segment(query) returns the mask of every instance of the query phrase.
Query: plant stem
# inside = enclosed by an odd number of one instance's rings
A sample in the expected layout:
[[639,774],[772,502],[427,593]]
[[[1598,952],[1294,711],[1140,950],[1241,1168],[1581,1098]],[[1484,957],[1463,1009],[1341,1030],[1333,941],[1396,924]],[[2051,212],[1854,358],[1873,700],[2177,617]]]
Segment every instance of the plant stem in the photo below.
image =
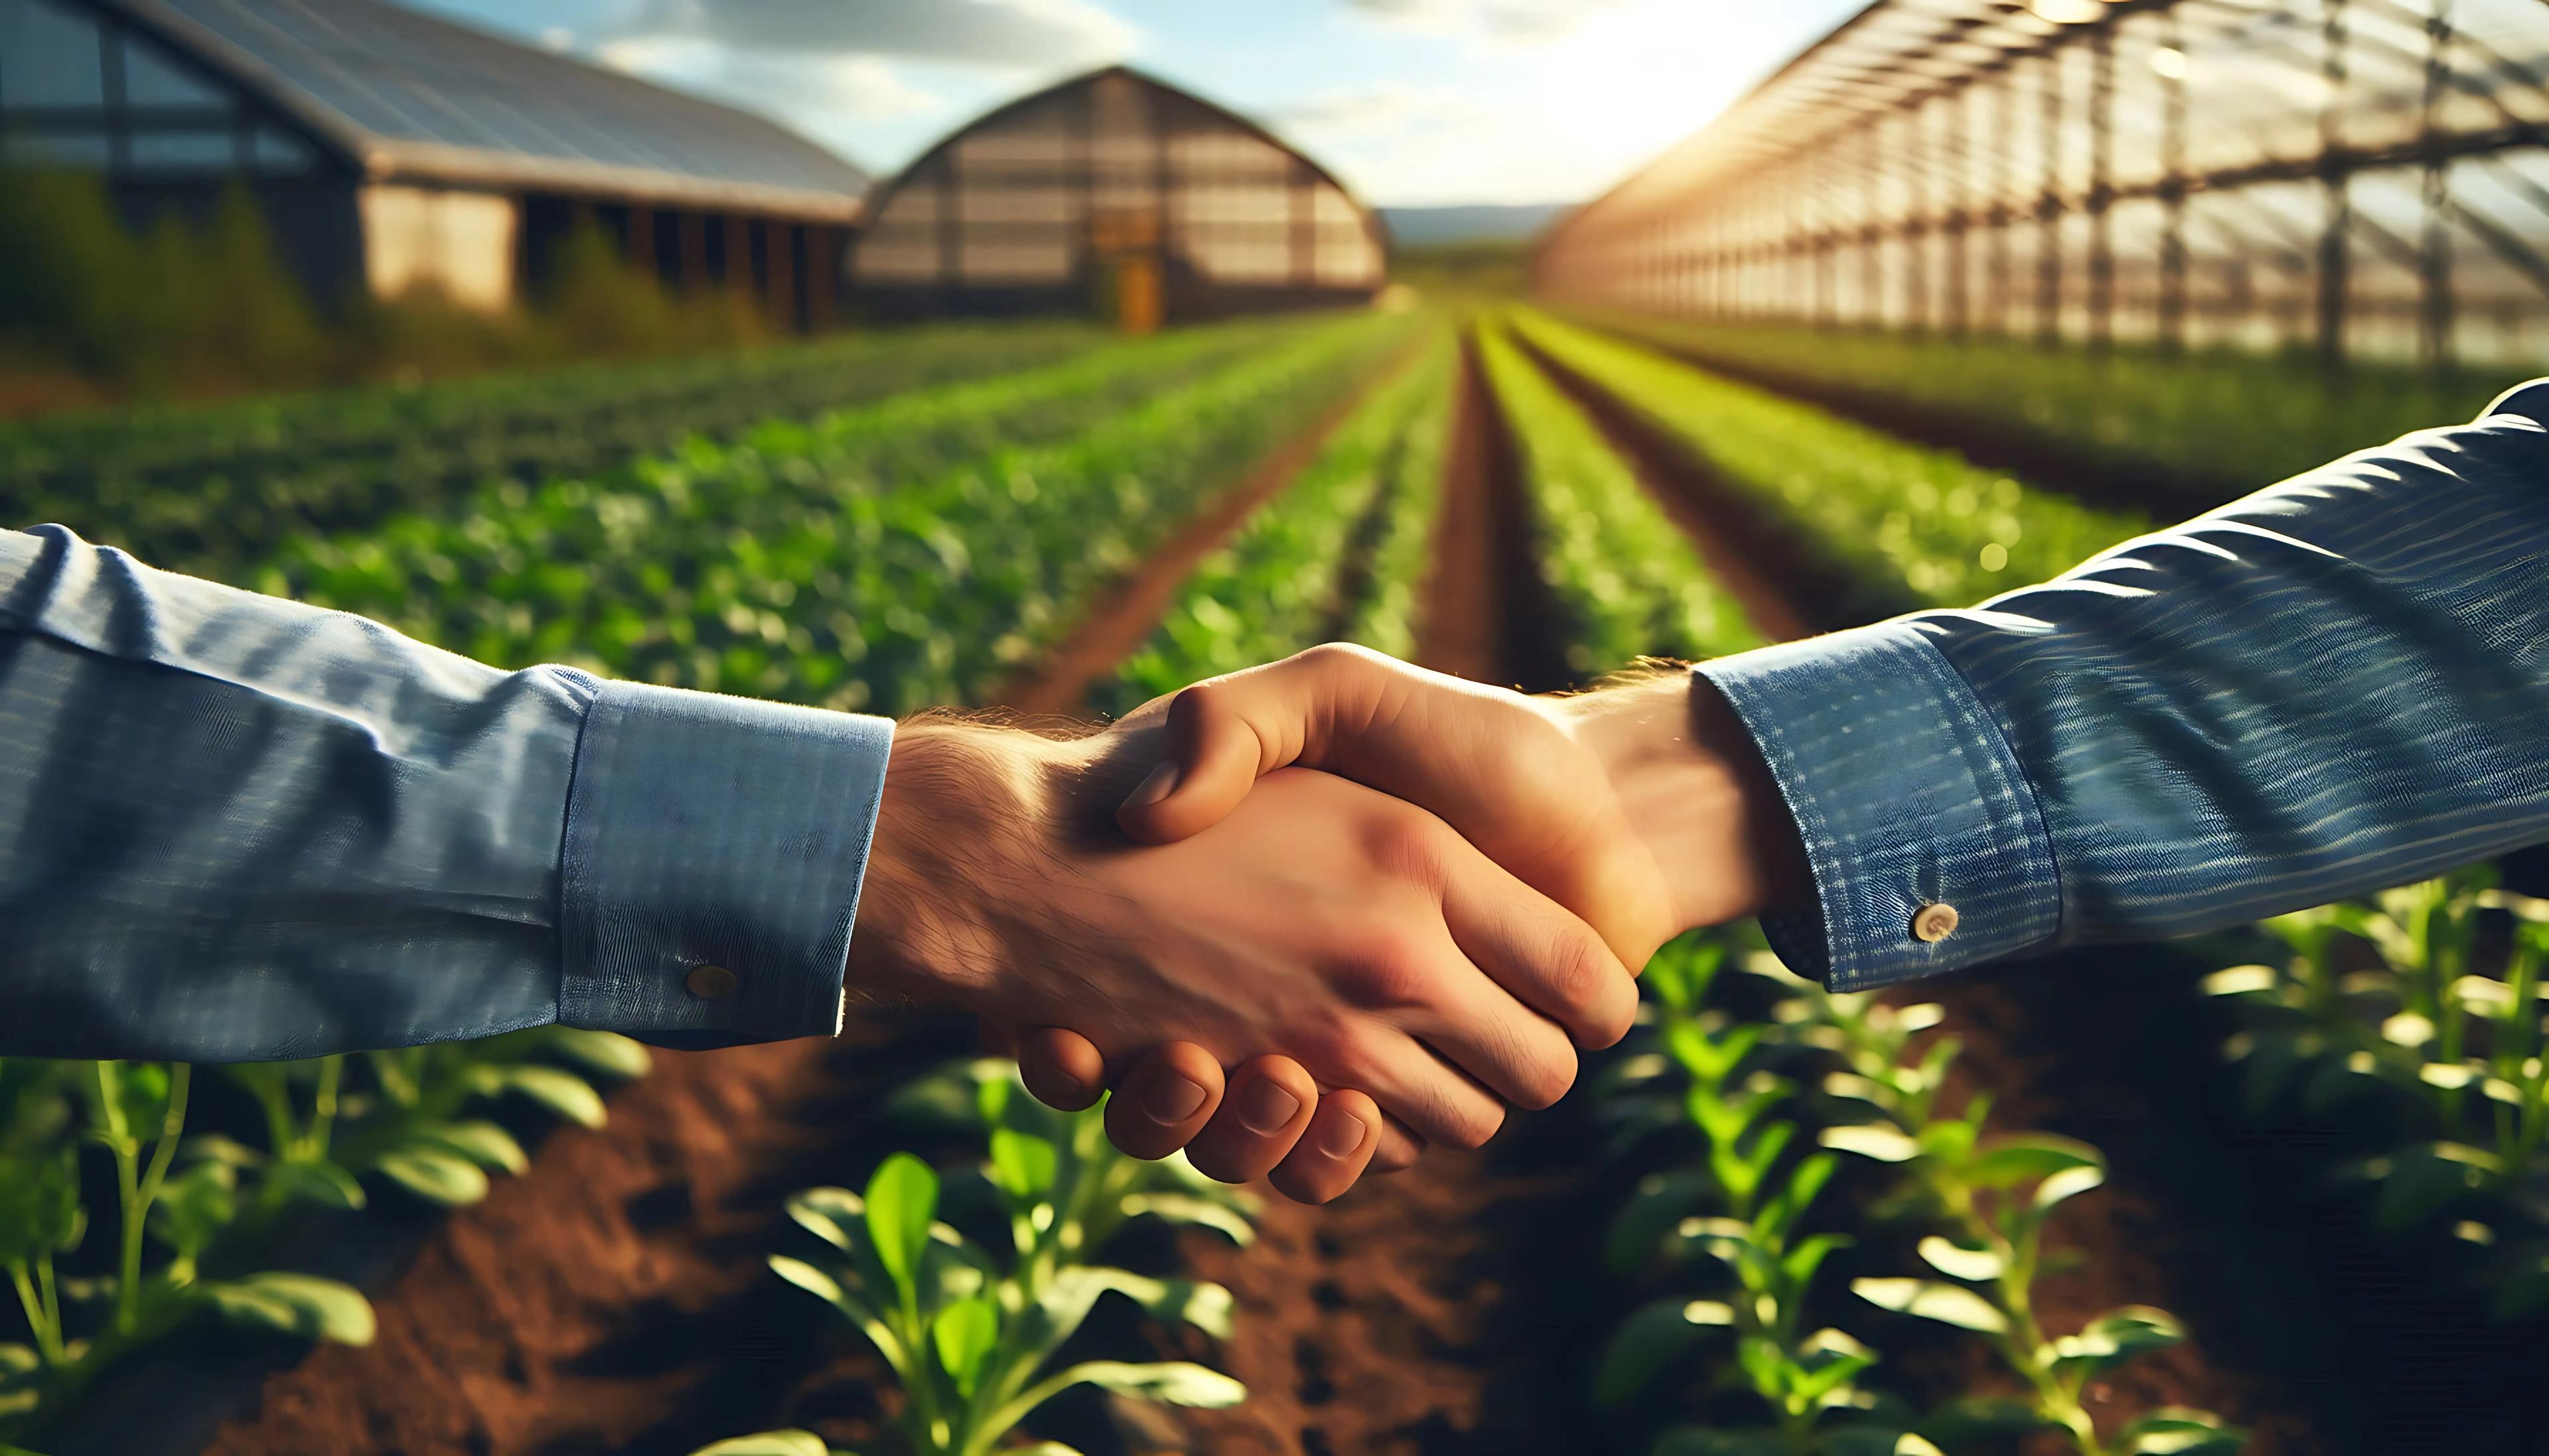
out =
[[314,1158],[327,1156],[332,1133],[332,1125],[336,1115],[345,1056],[339,1053],[324,1057],[321,1062],[312,1120],[306,1136],[306,1155]]
[[122,1253],[115,1327],[119,1333],[131,1334],[138,1325],[140,1314],[142,1262],[147,1213],[162,1184],[184,1123],[191,1080],[191,1064],[179,1062],[171,1065],[167,1110],[147,1170],[137,1175],[139,1143],[124,1127],[120,1105],[115,1105],[113,1120],[118,1137],[117,1153],[122,1200]]

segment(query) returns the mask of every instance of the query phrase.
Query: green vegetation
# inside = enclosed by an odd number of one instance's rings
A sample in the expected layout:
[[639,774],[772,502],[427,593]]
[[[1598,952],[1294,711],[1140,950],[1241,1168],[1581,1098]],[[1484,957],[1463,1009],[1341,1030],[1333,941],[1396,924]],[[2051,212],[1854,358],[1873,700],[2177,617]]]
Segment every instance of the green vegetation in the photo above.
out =
[[2241,1028],[2224,1050],[2239,1072],[2251,1117],[2294,1117],[2357,1143],[2363,1130],[2391,1130],[2390,1141],[2341,1168],[2335,1189],[2359,1196],[2373,1226],[2395,1235],[2449,1235],[2464,1276],[2500,1319],[2522,1319],[2549,1310],[2548,1159],[2541,1156],[2549,1123],[2549,1074],[2544,1074],[2543,967],[2549,967],[2549,902],[2499,889],[2493,867],[2481,865],[2352,902],[2283,916],[2263,923],[2279,956],[2218,971],[2204,982],[2207,993],[2234,1001]]
[[311,301],[281,263],[263,215],[245,189],[235,188],[199,223],[168,213],[143,236],[129,232],[93,174],[21,169],[0,173],[0,355],[24,366],[71,371],[126,395],[147,399],[316,385],[351,379],[459,372],[595,356],[730,348],[760,340],[767,330],[747,300],[726,290],[676,298],[649,273],[625,264],[612,241],[590,228],[568,238],[548,264],[549,283],[526,311],[487,316],[422,293],[386,303],[364,296]]
[[1021,375],[906,395],[810,423],[772,423],[727,446],[697,441],[679,455],[528,491],[511,482],[486,490],[458,514],[404,516],[357,537],[296,541],[257,577],[261,589],[380,617],[428,641],[501,665],[562,660],[644,681],[892,712],[975,698],[1060,630],[1086,593],[1132,565],[1179,520],[1331,407],[1400,343],[1408,320],[1362,315],[1168,335]]
[[2470,419],[2499,391],[2528,376],[2519,369],[2471,367],[2445,372],[2366,363],[2332,374],[2308,358],[2219,351],[2169,358],[2148,347],[2123,346],[2102,354],[2075,347],[2045,349],[2024,341],[1981,337],[1962,342],[1888,332],[1827,332],[1791,325],[1643,318],[1604,315],[1587,319],[1773,383],[1847,387],[1925,407],[1961,423],[2051,442],[2114,467],[2153,469],[2152,508],[2200,508],[2313,467],[2413,430]]
[[[1656,1456],[1920,1456],[2038,1430],[2059,1431],[2082,1456],[2227,1455],[2245,1436],[2205,1412],[2166,1408],[2144,1412],[2102,1436],[2081,1403],[2090,1379],[2183,1336],[2171,1316],[2128,1306],[2056,1336],[2034,1315],[2033,1288],[2048,1266],[2041,1239],[2053,1209],[2104,1180],[2103,1156],[2082,1142],[2031,1133],[1987,1132],[1988,1096],[1949,1113],[1936,1100],[1959,1049],[1952,1038],[1922,1038],[1941,1020],[1938,1007],[1887,1007],[1866,994],[1831,996],[1733,936],[1710,934],[1676,941],[1647,967],[1645,1023],[1608,1080],[1605,1115],[1632,1144],[1653,1138],[1693,1153],[1646,1177],[1611,1228],[1605,1252],[1622,1278],[1667,1278],[1673,1290],[1639,1309],[1612,1337],[1595,1376],[1598,1403],[1622,1406],[1698,1354],[1713,1352],[1711,1390],[1739,1390],[1751,1400],[1657,1437]],[[1661,642],[1678,655],[1712,656],[1757,644],[1735,606],[1588,421],[1516,346],[1491,332],[1482,342],[1485,363],[1514,432],[1539,520],[1544,573],[1572,613],[1588,672],[1616,667]],[[1872,1381],[1881,1357],[1854,1333],[1807,1319],[1831,1304],[1817,1279],[1859,1241],[1851,1230],[1896,1230],[1921,1228],[1919,1273],[1861,1273],[1848,1286],[1868,1307],[1955,1325],[1984,1337],[2028,1393],[2023,1401],[1964,1399],[1923,1414]],[[1643,389],[1637,399],[1687,423],[1697,412],[1666,377],[1551,331],[1531,335],[1608,386],[1622,378]],[[1899,1168],[1901,1187],[1840,1211],[1826,1195],[1842,1173],[1841,1151]],[[1768,429],[1740,397],[1717,406],[1739,428]],[[1732,961],[1756,979],[1730,993],[1719,972]]]
[[1733,490],[1753,501],[1804,555],[1846,573],[1876,614],[1911,605],[1966,606],[1995,593],[2050,578],[2109,546],[2148,528],[2148,521],[2097,510],[1976,468],[1949,453],[1916,447],[1780,397],[1717,378],[1647,349],[1537,314],[1519,313],[1518,332],[1642,415]]
[[[634,1077],[647,1068],[645,1048],[613,1034],[549,1028],[470,1044],[223,1068],[256,1112],[236,1129],[190,1127],[190,1103],[200,1098],[197,1069],[182,1063],[12,1059],[0,1063],[0,1257],[25,1319],[27,1342],[0,1342],[0,1441],[40,1426],[102,1371],[206,1312],[235,1325],[361,1345],[373,1337],[373,1313],[361,1293],[334,1281],[260,1267],[299,1211],[364,1209],[370,1177],[446,1207],[484,1198],[490,1171],[521,1172],[527,1157],[514,1136],[484,1112],[509,1095],[590,1127],[605,1120],[594,1076]],[[93,1213],[81,1169],[81,1147],[102,1148],[113,1169],[114,1204]],[[234,1136],[261,1123],[262,1147]]]
[[1512,432],[1532,503],[1536,561],[1554,594],[1569,611],[1569,667],[1589,678],[1650,654],[1694,659],[1724,655],[1761,645],[1740,606],[1708,573],[1688,539],[1603,439],[1594,424],[1522,355],[1503,330],[1489,328],[1478,336],[1482,364]]
[[829,339],[749,352],[485,377],[413,389],[379,387],[213,406],[122,410],[0,426],[0,526],[66,523],[91,540],[125,547],[153,565],[231,579],[296,530],[351,531],[403,511],[434,511],[487,484],[589,476],[640,456],[678,449],[691,436],[729,437],[765,420],[811,417],[902,391],[1032,367],[1098,348],[1101,336],[1080,326],[990,327],[960,325]]
[[[1104,1138],[1102,1105],[1078,1114],[1056,1114],[1027,1096],[1007,1063],[991,1062],[907,1090],[908,1103],[972,1102],[988,1143],[985,1158],[945,1178],[911,1153],[886,1157],[859,1194],[843,1188],[811,1188],[788,1200],[794,1222],[828,1245],[819,1264],[785,1254],[769,1260],[778,1276],[834,1306],[885,1358],[903,1397],[895,1424],[900,1450],[914,1456],[985,1456],[1041,1405],[1074,1386],[1093,1385],[1125,1397],[1186,1406],[1224,1407],[1245,1399],[1245,1388],[1227,1376],[1190,1362],[1058,1361],[1057,1356],[1108,1292],[1126,1298],[1156,1318],[1227,1338],[1234,1303],[1220,1285],[1147,1276],[1093,1262],[1121,1228],[1142,1217],[1216,1228],[1243,1245],[1252,1239],[1249,1197],[1205,1179],[1180,1157],[1145,1163],[1118,1153]],[[778,1430],[716,1442],[695,1456],[836,1456],[813,1431]],[[1045,1456],[1069,1456],[1070,1448],[1047,1440],[1028,1449]]]
[[1371,392],[1295,481],[1256,514],[1182,586],[1159,629],[1092,697],[1100,709],[1117,714],[1198,680],[1278,658],[1325,640],[1348,640],[1402,656],[1413,649],[1416,601],[1448,439],[1455,348],[1449,331],[1439,328],[1415,365]]

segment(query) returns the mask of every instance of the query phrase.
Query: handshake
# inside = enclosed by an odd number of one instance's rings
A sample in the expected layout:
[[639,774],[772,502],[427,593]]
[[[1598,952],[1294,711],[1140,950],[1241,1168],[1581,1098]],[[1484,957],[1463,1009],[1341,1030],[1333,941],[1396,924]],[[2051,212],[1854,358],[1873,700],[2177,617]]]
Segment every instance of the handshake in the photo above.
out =
[[1613,1045],[1632,1025],[1637,967],[1679,931],[1811,901],[1812,892],[1794,828],[1747,733],[1713,688],[1687,671],[1655,669],[1576,696],[1534,698],[1421,670],[1355,647],[1326,646],[1159,698],[1101,732],[1067,738],[947,718],[905,724],[891,757],[848,970],[852,998],[944,1004],[974,1013],[1018,1056],[1028,1088],[1058,1109],[1085,1109],[1109,1087],[1108,1135],[1126,1153],[1156,1159],[1183,1147],[1199,1170],[1230,1182],[1262,1178],[1306,1203],[1336,1198],[1369,1168],[1407,1167],[1428,1142],[1475,1148],[1500,1128],[1507,1106],[1546,1108],[1572,1085],[1578,1048]]

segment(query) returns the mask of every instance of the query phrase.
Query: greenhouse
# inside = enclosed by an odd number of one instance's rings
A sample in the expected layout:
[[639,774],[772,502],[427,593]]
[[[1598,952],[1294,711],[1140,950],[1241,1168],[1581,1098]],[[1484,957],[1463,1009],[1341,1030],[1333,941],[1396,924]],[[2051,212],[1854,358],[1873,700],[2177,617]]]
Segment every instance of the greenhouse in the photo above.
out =
[[1110,67],[1002,106],[931,148],[873,199],[873,220],[854,248],[853,277],[867,309],[884,317],[1067,313],[1096,308],[1140,325],[1362,302],[1385,281],[1387,238],[1376,218],[1327,171],[1254,123],[1128,67]]

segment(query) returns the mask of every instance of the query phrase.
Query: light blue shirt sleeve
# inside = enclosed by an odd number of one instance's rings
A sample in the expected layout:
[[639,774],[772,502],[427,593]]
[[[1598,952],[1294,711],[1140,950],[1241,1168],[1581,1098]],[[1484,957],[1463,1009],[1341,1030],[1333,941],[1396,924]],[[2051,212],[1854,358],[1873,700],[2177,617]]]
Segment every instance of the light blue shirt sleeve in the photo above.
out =
[[690,1044],[830,1034],[838,1030],[846,953],[892,740],[892,721],[616,682],[555,667],[506,673],[412,641],[373,622],[168,574],[50,525],[0,537],[0,1055],[274,1059],[470,1037],[555,1022]]
[[[2508,391],[2475,424],[2420,432],[2270,488],[2177,527],[2121,545],[2057,579],[1961,611],[1934,611],[1701,665],[1749,729],[1795,817],[1817,886],[1813,909],[1764,919],[1772,944],[1794,968],[1846,991],[2082,941],[2154,939],[2201,932],[2401,883],[2549,838],[2549,380]],[[1924,940],[1915,924],[1930,905],[1954,907],[1953,932]]]

